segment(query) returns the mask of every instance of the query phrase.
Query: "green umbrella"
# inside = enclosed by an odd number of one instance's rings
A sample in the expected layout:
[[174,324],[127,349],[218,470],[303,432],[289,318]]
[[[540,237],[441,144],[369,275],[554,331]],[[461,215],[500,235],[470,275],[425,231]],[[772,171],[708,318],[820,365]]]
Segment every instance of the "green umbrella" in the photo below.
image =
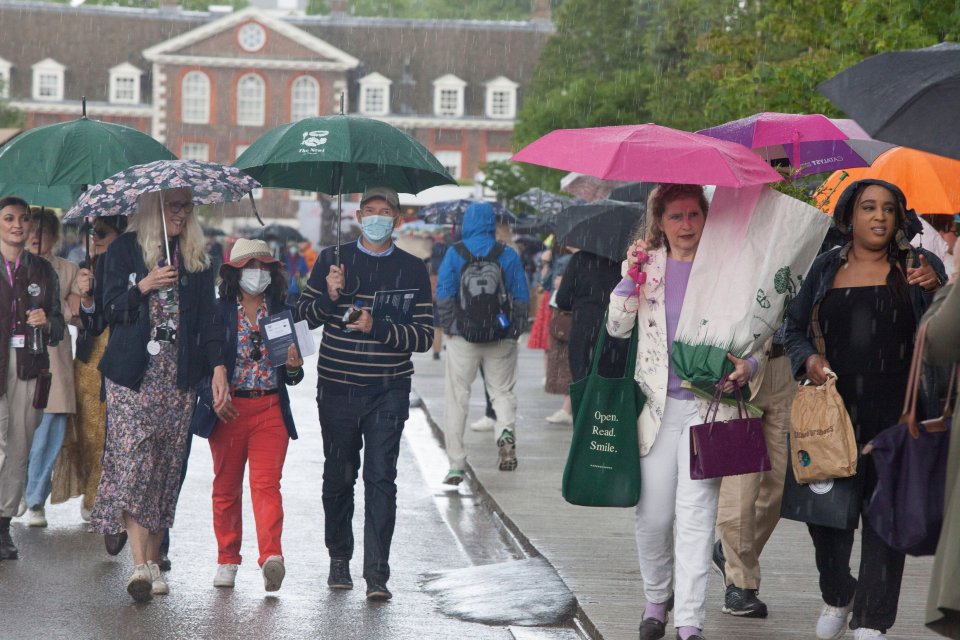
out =
[[410,136],[389,124],[373,119],[342,114],[308,118],[272,129],[255,141],[237,160],[235,165],[267,187],[316,191],[338,196],[338,212],[336,261],[339,266],[341,197],[345,193],[357,193],[374,186],[386,186],[405,193],[416,193],[433,186],[456,183],[439,162],[425,147]]
[[0,198],[8,196],[17,196],[27,201],[32,205],[66,210],[72,207],[81,192],[80,185],[61,185],[49,187],[33,184],[0,184]]

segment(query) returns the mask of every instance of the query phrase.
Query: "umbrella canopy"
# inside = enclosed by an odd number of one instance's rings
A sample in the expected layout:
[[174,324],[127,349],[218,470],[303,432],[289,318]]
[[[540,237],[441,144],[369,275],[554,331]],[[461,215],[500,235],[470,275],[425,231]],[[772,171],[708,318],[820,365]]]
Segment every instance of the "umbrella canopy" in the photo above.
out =
[[235,166],[257,179],[266,187],[318,191],[331,195],[362,192],[368,187],[387,186],[404,193],[416,193],[433,186],[456,183],[439,162],[424,146],[402,131],[381,121],[357,116],[333,115],[306,119],[274,128],[259,138],[237,159]]
[[633,182],[635,183],[629,183],[612,191],[607,199],[629,202],[633,202],[646,203],[652,190],[657,186],[656,183]]
[[534,187],[514,198],[514,202],[524,204],[534,209],[540,214],[555,214],[572,205],[584,202],[577,198],[572,198],[549,192],[539,188]]
[[824,211],[832,213],[837,199],[847,185],[857,180],[868,178],[880,179],[896,185],[904,192],[909,207],[921,214],[952,214],[960,211],[960,161],[904,147],[896,147],[880,155],[870,168],[856,168],[834,172],[816,192],[815,198],[819,207]]
[[893,145],[875,141],[852,120],[834,120],[820,114],[797,114],[764,112],[699,131],[696,133],[740,144],[754,150],[765,160],[786,159],[793,166],[796,177],[847,168],[868,166],[875,156]]
[[572,172],[561,178],[560,185],[561,191],[571,194],[588,202],[608,198],[613,190],[626,184],[624,181],[613,181],[605,180],[577,172]]
[[274,223],[266,226],[258,230],[250,236],[253,239],[261,239],[274,238],[281,244],[286,245],[292,242],[297,243],[305,242],[306,238],[296,229],[288,225]]
[[960,43],[941,43],[924,49],[880,53],[860,62],[819,85],[818,90],[842,110],[857,121],[874,138],[960,159],[960,130],[955,125],[953,116],[960,101]]
[[214,163],[189,160],[162,160],[128,168],[98,183],[83,194],[75,205],[64,215],[64,220],[89,216],[129,215],[136,212],[139,198],[145,193],[178,188],[190,188],[193,193],[193,201],[198,204],[216,204],[240,200],[252,190],[261,186],[256,180],[232,167]]
[[78,189],[82,185],[94,184],[128,167],[157,160],[172,160],[177,157],[165,147],[148,135],[130,127],[89,119],[84,116],[76,120],[40,127],[23,132],[0,149],[0,183],[51,186],[72,186]]
[[[465,211],[469,206],[478,201],[463,199],[429,203],[416,214],[427,223],[437,225],[462,225]],[[500,203],[491,203],[497,222],[512,224],[517,221],[516,216]]]
[[555,217],[555,233],[557,241],[562,245],[574,247],[618,261],[624,258],[633,231],[644,216],[645,206],[639,203],[604,200],[571,206]]
[[744,146],[710,137],[651,124],[643,124],[553,131],[530,144],[511,158],[516,161],[583,173],[607,180],[617,180],[700,184],[739,187],[777,182],[782,179],[779,173]]
[[71,207],[82,192],[79,185],[71,185],[45,186],[34,184],[0,184],[0,197],[15,196],[22,198],[32,205],[52,208],[67,209]]

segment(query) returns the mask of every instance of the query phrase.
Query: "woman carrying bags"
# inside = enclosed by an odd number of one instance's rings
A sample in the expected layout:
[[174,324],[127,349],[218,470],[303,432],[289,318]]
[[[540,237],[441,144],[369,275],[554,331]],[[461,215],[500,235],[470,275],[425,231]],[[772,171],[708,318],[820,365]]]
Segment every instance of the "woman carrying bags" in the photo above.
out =
[[34,431],[40,422],[49,390],[49,358],[46,347],[57,345],[64,336],[64,324],[60,309],[59,283],[55,272],[49,263],[25,250],[30,224],[29,203],[17,197],[0,198],[0,254],[3,264],[0,273],[0,368],[4,375],[0,376],[0,560],[16,559],[19,554],[10,534],[10,520],[16,515],[24,493],[28,460]]
[[108,425],[102,473],[92,517],[94,528],[105,535],[127,530],[134,568],[126,589],[135,601],[143,602],[170,591],[157,563],[164,530],[173,524],[179,490],[183,454],[196,401],[194,388],[212,369],[212,390],[217,408],[226,401],[227,384],[223,356],[223,333],[216,308],[213,276],[200,225],[194,214],[191,189],[173,189],[144,194],[130,223],[130,231],[114,241],[106,255],[103,296],[104,312],[110,326],[110,338],[99,367],[106,379]]
[[[834,224],[849,239],[845,246],[827,251],[815,260],[788,311],[784,343],[796,378],[807,377],[813,384],[824,384],[828,369],[837,375],[836,387],[846,406],[860,447],[899,421],[918,322],[945,278],[941,261],[927,251],[910,247],[909,239],[914,235],[905,197],[898,187],[884,181],[868,179],[849,184],[837,201]],[[857,579],[851,575],[849,565],[855,531],[809,524],[824,603],[816,627],[816,638],[830,640],[844,635],[849,614],[855,640],[884,637],[896,618],[905,555],[889,547],[863,517],[861,535],[861,558]],[[872,456],[860,456],[856,474],[862,478],[864,503],[872,494],[877,481]],[[823,332],[824,353],[815,346],[814,336]]]
[[233,588],[241,560],[242,516],[242,486],[245,466],[250,463],[249,481],[265,588],[267,592],[279,591],[285,572],[281,543],[283,513],[280,482],[289,440],[297,437],[286,386],[298,384],[303,378],[302,360],[295,345],[290,345],[285,362],[275,363],[270,360],[259,325],[261,319],[286,310],[287,282],[280,264],[265,241],[240,238],[231,250],[230,261],[220,267],[218,321],[225,329],[224,360],[231,388],[229,400],[217,411],[203,387],[191,427],[199,436],[208,437],[214,464],[213,499],[213,522],[218,545],[218,567],[214,581],[214,587]]
[[[678,640],[701,640],[706,613],[705,604],[721,479],[691,480],[689,427],[705,422],[709,401],[697,400],[691,391],[683,388],[672,364],[670,354],[691,270],[706,222],[707,204],[702,187],[696,185],[662,184],[652,191],[647,207],[646,240],[632,242],[622,267],[623,278],[609,297],[607,332],[617,338],[629,338],[635,326],[640,330],[635,377],[647,399],[638,421],[642,476],[640,499],[636,509],[636,536],[646,604],[639,632],[639,640],[657,640],[664,637],[668,612],[675,606],[674,622]],[[735,369],[728,379],[744,385],[755,373],[757,364],[753,357],[745,360],[727,354]],[[721,406],[716,419],[725,420],[737,415],[734,407]],[[640,265],[647,276],[638,283],[629,275]]]

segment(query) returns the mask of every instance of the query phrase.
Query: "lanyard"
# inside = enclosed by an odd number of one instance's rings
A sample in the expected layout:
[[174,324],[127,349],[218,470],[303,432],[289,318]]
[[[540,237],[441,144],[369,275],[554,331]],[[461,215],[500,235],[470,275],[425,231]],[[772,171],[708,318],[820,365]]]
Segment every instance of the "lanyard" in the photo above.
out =
[[12,327],[15,332],[17,324],[17,304],[15,283],[14,274],[19,269],[21,258],[21,256],[18,256],[15,265],[11,271],[9,260],[8,262],[4,257],[3,262],[10,281],[12,294]]

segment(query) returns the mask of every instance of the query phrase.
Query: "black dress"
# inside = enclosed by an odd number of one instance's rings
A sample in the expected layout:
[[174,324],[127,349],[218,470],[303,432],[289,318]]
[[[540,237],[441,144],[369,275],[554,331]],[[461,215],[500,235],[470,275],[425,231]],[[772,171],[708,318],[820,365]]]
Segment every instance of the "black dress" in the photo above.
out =
[[[916,323],[911,304],[906,297],[900,299],[887,285],[831,289],[821,302],[818,318],[824,335],[827,360],[838,377],[837,389],[843,399],[855,429],[858,443],[863,445],[885,429],[897,424],[901,415],[912,353]],[[851,628],[864,627],[884,631],[893,626],[896,616],[905,555],[886,545],[863,518],[861,560],[858,580],[850,574],[849,563],[855,532],[808,524],[815,548],[822,595],[827,604],[842,607],[854,600]],[[862,456],[858,462],[858,475],[863,476],[864,500],[868,500],[876,484],[876,473],[871,456]]]

